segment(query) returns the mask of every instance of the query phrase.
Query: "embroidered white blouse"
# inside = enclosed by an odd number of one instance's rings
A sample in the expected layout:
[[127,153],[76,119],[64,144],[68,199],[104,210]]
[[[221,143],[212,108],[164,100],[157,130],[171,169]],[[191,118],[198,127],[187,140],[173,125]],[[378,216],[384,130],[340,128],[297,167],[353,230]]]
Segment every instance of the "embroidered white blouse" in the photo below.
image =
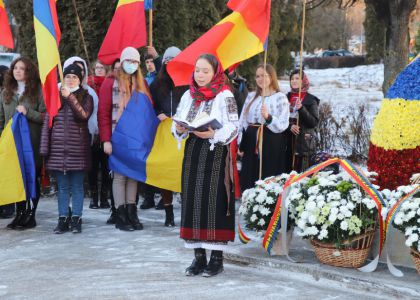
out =
[[[272,116],[272,122],[266,126],[274,133],[280,133],[284,131],[288,128],[289,124],[289,103],[287,97],[282,92],[278,92],[270,96],[265,97],[265,103],[268,109],[269,114]],[[252,103],[247,114],[245,113],[249,104],[255,96],[255,92],[250,92],[247,97],[244,104],[239,123],[240,123],[238,145],[241,141],[243,131],[247,129],[250,124],[264,124],[266,122],[261,113],[262,97],[260,96],[252,102]]]
[[[203,112],[207,112],[210,117],[216,119],[221,123],[223,127],[216,130],[213,138],[208,140],[211,145],[210,150],[213,150],[216,143],[228,144],[234,140],[238,133],[239,121],[236,102],[231,91],[226,90],[218,94],[213,100],[200,102],[200,106],[196,107],[193,99],[190,94],[189,90],[184,93],[181,99],[175,116],[180,119],[186,120],[190,122],[198,115]],[[176,130],[176,123],[173,121],[172,130],[173,134],[178,141],[180,146],[180,141],[188,137],[188,132],[181,135],[178,134]]]

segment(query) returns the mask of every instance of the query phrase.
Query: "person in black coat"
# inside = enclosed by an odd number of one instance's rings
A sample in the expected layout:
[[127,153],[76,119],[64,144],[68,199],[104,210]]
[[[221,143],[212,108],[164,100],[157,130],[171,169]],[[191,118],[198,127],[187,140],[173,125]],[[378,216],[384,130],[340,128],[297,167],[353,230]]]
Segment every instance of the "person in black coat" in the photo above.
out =
[[287,95],[290,105],[290,113],[289,126],[285,133],[287,140],[287,149],[286,153],[287,157],[287,172],[294,170],[301,172],[305,170],[314,164],[311,160],[312,155],[315,153],[316,147],[316,140],[315,131],[319,121],[319,109],[318,109],[320,100],[315,96],[308,92],[309,86],[309,81],[305,73],[302,70],[302,83],[301,92],[299,96],[299,87],[300,81],[299,74],[299,70],[294,70],[290,75],[290,82],[291,90]]

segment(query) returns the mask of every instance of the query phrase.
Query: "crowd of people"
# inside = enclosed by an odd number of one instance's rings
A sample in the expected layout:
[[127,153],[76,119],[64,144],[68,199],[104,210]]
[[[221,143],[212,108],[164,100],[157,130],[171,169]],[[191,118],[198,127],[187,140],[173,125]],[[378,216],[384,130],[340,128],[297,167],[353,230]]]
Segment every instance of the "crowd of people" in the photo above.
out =
[[[92,70],[81,57],[68,57],[63,66],[64,81],[59,84],[61,108],[49,127],[50,117],[46,110],[37,67],[30,59],[23,57],[16,59],[8,69],[0,66],[0,134],[15,112],[23,113],[28,120],[36,167],[37,198],[0,207],[0,217],[13,219],[6,227],[20,230],[36,227],[35,213],[39,202],[41,169],[45,169],[57,182],[58,223],[53,232],[60,234],[67,232],[80,233],[82,229],[83,204],[85,196],[84,182],[87,175],[90,192],[89,209],[110,208],[111,214],[107,222],[124,231],[143,230],[138,214],[139,184],[144,193],[144,201],[139,205],[141,209],[159,208],[165,211],[165,226],[175,226],[172,191],[146,185],[117,172],[110,172],[107,159],[119,146],[112,143],[113,132],[134,93],[146,95],[153,107],[159,121],[174,117],[191,122],[204,111],[222,125],[217,129],[210,127],[203,131],[191,131],[174,121],[171,135],[181,143],[185,139],[184,158],[182,164],[182,177],[180,237],[185,240],[185,248],[194,249],[194,260],[186,270],[186,275],[213,276],[223,271],[223,252],[235,235],[235,183],[239,183],[242,191],[254,186],[257,179],[281,174],[293,170],[302,171],[310,166],[315,149],[315,132],[318,122],[319,99],[309,93],[309,80],[304,72],[294,71],[290,74],[290,92],[286,94],[280,90],[275,68],[268,64],[259,64],[255,71],[255,91],[248,92],[247,81],[235,71],[225,72],[217,58],[210,54],[203,54],[197,59],[190,85],[175,86],[167,70],[167,64],[182,51],[176,47],[168,47],[161,58],[153,47],[149,47],[143,61],[137,49],[127,46],[110,67],[98,61],[92,63]],[[234,179],[237,173],[236,159],[241,160],[240,181]],[[161,194],[162,201],[155,205],[155,193]],[[142,61],[148,73],[144,77],[141,66]],[[206,250],[211,250],[210,259],[206,259]]]

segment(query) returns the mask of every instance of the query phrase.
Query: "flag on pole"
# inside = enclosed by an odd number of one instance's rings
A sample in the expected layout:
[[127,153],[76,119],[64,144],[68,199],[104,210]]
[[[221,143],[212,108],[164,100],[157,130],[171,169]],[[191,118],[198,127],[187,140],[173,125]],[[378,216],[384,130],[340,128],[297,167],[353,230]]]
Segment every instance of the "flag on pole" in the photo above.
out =
[[153,10],[153,0],[144,0],[144,9],[147,10]]
[[35,198],[36,194],[35,183],[35,164],[28,123],[26,117],[20,113],[16,113],[8,123],[2,132],[0,139],[0,205],[8,204],[23,201],[27,199]]
[[129,46],[136,48],[139,48],[146,45],[146,23],[144,5],[144,0],[119,0],[118,4],[107,33],[98,54],[98,58],[102,63],[110,65],[119,57],[123,49]]
[[8,48],[13,49],[14,47],[14,43],[13,38],[10,27],[7,14],[3,0],[0,0],[0,33],[1,31],[0,38],[0,45],[2,45]]
[[233,12],[221,21],[190,45],[167,65],[168,71],[176,86],[185,85],[189,84],[194,68],[194,64],[199,55],[205,53],[209,53],[217,56],[224,70],[261,52],[266,48],[269,29],[270,20],[271,0],[231,0],[226,4]]
[[58,48],[61,36],[56,9],[56,0],[34,0],[34,23],[36,43],[37,54],[40,76],[45,104],[50,117],[50,125],[51,127],[54,116],[56,116],[61,106],[57,83],[57,66],[60,62],[59,52]]

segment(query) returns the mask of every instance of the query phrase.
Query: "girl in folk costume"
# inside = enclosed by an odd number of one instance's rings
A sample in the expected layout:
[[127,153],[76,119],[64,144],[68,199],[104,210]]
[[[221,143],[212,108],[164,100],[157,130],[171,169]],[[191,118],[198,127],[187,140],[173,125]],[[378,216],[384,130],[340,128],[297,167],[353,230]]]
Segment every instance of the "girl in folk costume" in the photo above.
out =
[[[196,131],[188,132],[186,128],[174,123],[172,130],[174,135],[178,140],[187,138],[185,147],[182,176],[182,208],[180,237],[184,239],[186,248],[194,248],[195,258],[190,266],[186,270],[187,276],[197,275],[201,273],[205,276],[213,276],[223,271],[223,251],[227,246],[227,241],[233,241],[235,233],[234,226],[235,210],[231,185],[232,166],[230,160],[229,144],[236,138],[238,130],[238,118],[236,102],[232,93],[227,86],[222,68],[216,57],[210,54],[203,54],[197,59],[190,89],[182,97],[175,117],[192,122],[197,115],[205,112],[220,123],[223,127],[213,130],[210,126],[207,131],[201,132]],[[207,265],[206,249],[212,250],[210,259]]]
[[16,204],[16,215],[12,222],[6,226],[10,229],[23,229],[32,228],[36,226],[35,214],[39,200],[40,194],[40,177],[42,162],[38,152],[41,135],[41,130],[46,110],[42,94],[38,69],[28,58],[21,57],[12,62],[10,69],[6,72],[4,82],[4,89],[0,95],[0,135],[8,122],[17,111],[25,115],[28,121],[29,128],[36,166],[36,199],[26,199],[26,202],[20,202]]
[[311,156],[315,153],[315,128],[317,127],[319,120],[319,113],[318,108],[320,100],[316,97],[308,92],[309,86],[309,81],[306,74],[302,71],[302,78],[303,76],[300,99],[299,96],[299,87],[300,81],[299,74],[299,70],[295,70],[290,75],[290,81],[291,91],[287,95],[290,105],[290,125],[286,131],[287,147],[286,172],[293,170],[300,172],[304,171],[314,163],[310,161]]
[[[93,110],[93,99],[83,87],[83,73],[81,68],[75,64],[70,64],[64,70],[64,83],[61,87],[61,99],[62,105],[56,117],[54,117],[52,128],[49,128],[49,120],[50,116],[47,113],[42,130],[40,150],[40,155],[46,158],[46,169],[52,171],[57,180],[58,190],[58,209],[59,215],[58,224],[54,231],[55,233],[60,234],[69,230],[69,224],[72,233],[80,233],[82,229],[82,219],[84,192],[84,180],[85,172],[89,170],[91,166],[90,147],[90,138],[88,126],[88,122]],[[70,220],[69,209],[70,194],[72,199],[72,215]]]
[[[155,104],[155,109],[157,116],[160,121],[163,121],[168,118],[172,118],[175,113],[182,96],[189,88],[189,86],[185,86],[175,87],[173,82],[167,71],[167,64],[182,51],[176,47],[170,47],[165,52],[162,61],[163,65],[156,78],[150,86],[151,94]],[[172,200],[173,202],[173,192],[168,190],[161,189],[162,197],[166,215],[164,226],[175,226]]]
[[[102,94],[106,92],[107,85],[103,84],[104,91],[101,88],[101,102],[99,106],[98,118],[99,122],[101,140],[104,142],[104,152],[108,155],[112,155],[111,133],[122,114],[127,106],[133,91],[144,93],[150,98],[140,67],[140,54],[134,47],[127,47],[122,51],[120,59],[121,65],[118,77],[118,88],[119,92],[118,99],[118,103],[114,103],[115,97],[102,97]],[[137,213],[136,199],[137,191],[137,181],[115,172],[112,186],[115,205],[117,207],[116,224],[116,228],[126,231],[138,230],[142,230],[144,226],[140,222]]]
[[[257,90],[248,94],[240,119],[239,154],[242,158],[242,167],[240,175],[241,191],[254,187],[256,181],[259,177],[260,158],[263,159],[262,164],[262,178],[282,174],[285,170],[285,162],[284,158],[286,149],[286,142],[282,132],[286,130],[289,124],[289,105],[286,96],[280,92],[277,76],[274,67],[268,64],[264,69],[264,64],[260,64],[257,68],[256,73],[256,78]],[[262,154],[259,153],[259,143],[261,138],[263,139]],[[261,124],[264,126],[261,131]]]

